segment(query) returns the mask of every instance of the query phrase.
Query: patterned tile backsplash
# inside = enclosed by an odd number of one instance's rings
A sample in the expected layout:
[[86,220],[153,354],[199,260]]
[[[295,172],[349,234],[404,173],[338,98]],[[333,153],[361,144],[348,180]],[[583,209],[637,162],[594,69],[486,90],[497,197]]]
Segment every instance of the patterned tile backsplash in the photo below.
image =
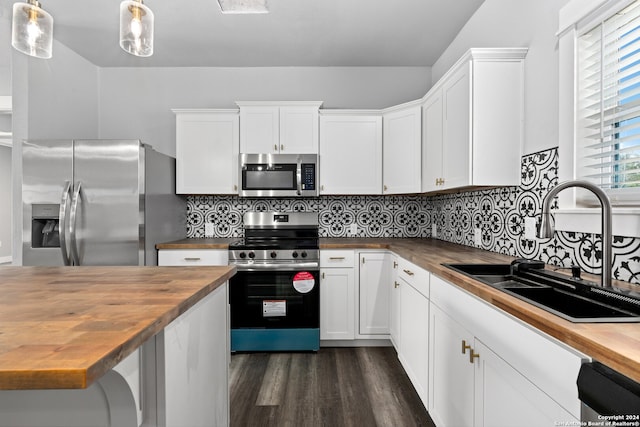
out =
[[[469,246],[477,246],[487,250],[530,259],[540,259],[550,264],[565,268],[577,263],[584,271],[599,274],[601,269],[601,235],[559,231],[550,239],[524,239],[525,218],[538,218],[541,212],[542,201],[545,195],[558,182],[558,151],[554,148],[522,157],[522,178],[520,186],[433,196],[325,196],[307,199],[250,199],[233,196],[191,196],[187,197],[188,237],[204,237],[204,223],[214,223],[214,237],[243,237],[242,216],[246,211],[307,211],[319,213],[320,237],[385,237],[398,238],[431,237],[432,223],[436,226],[438,239]],[[615,235],[613,245],[613,274],[615,279],[640,284],[640,239]],[[474,245],[474,229],[481,229],[481,245]],[[356,224],[357,231],[355,235],[350,234],[351,224]]]

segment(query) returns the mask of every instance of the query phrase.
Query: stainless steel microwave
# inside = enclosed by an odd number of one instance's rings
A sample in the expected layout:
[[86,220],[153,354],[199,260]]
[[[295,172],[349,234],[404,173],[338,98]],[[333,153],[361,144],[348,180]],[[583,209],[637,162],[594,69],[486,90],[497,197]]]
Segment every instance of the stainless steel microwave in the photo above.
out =
[[318,154],[240,154],[240,165],[239,169],[240,177],[239,196],[244,197],[318,197]]

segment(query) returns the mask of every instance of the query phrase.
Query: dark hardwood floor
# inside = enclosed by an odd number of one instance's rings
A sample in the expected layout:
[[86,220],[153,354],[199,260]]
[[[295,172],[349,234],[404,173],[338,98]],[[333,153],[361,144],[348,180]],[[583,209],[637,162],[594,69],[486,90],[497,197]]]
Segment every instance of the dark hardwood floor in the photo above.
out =
[[230,381],[231,427],[254,426],[351,426],[355,427],[384,426],[435,426],[432,421],[402,368],[392,347],[369,347],[365,348],[323,348],[317,353],[256,353],[234,354],[231,360]]

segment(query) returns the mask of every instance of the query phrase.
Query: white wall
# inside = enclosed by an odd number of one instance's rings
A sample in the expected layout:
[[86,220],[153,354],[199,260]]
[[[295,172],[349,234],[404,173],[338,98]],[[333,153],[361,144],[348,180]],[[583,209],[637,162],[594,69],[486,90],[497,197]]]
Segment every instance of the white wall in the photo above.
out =
[[20,141],[27,139],[49,139],[98,138],[99,89],[98,68],[63,45],[54,40],[53,59],[43,60],[29,57],[12,49],[13,140],[13,212],[14,216],[13,237],[13,248],[14,264],[21,264],[22,205],[21,200],[22,170],[22,154]]
[[101,68],[100,73],[100,138],[139,138],[165,154],[175,156],[175,117],[170,110],[174,108],[236,108],[235,101],[263,100],[284,101],[297,100],[324,101],[323,108],[382,108],[417,99],[423,96],[430,87],[431,71],[429,67],[265,67],[227,68]]
[[558,12],[569,0],[486,0],[465,25],[454,40],[432,67],[433,82],[437,81],[470,47],[529,47],[525,65],[525,134],[523,155],[558,146],[558,55],[556,34],[558,27]]

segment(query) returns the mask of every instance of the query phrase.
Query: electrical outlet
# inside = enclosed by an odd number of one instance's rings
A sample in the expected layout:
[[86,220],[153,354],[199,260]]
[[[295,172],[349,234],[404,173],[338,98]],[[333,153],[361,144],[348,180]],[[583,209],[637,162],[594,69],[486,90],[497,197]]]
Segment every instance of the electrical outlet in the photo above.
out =
[[433,238],[437,238],[437,225],[434,223],[433,222],[431,229],[431,237]]
[[212,223],[205,223],[205,237],[213,237],[214,235],[214,224]]
[[479,247],[482,243],[482,233],[480,228],[475,228],[474,231],[474,244]]
[[357,235],[357,224],[353,223],[354,224],[351,224],[349,229],[349,233],[353,236]]
[[535,217],[525,217],[524,220],[524,238],[528,240],[535,240],[536,238],[537,225],[537,221]]

